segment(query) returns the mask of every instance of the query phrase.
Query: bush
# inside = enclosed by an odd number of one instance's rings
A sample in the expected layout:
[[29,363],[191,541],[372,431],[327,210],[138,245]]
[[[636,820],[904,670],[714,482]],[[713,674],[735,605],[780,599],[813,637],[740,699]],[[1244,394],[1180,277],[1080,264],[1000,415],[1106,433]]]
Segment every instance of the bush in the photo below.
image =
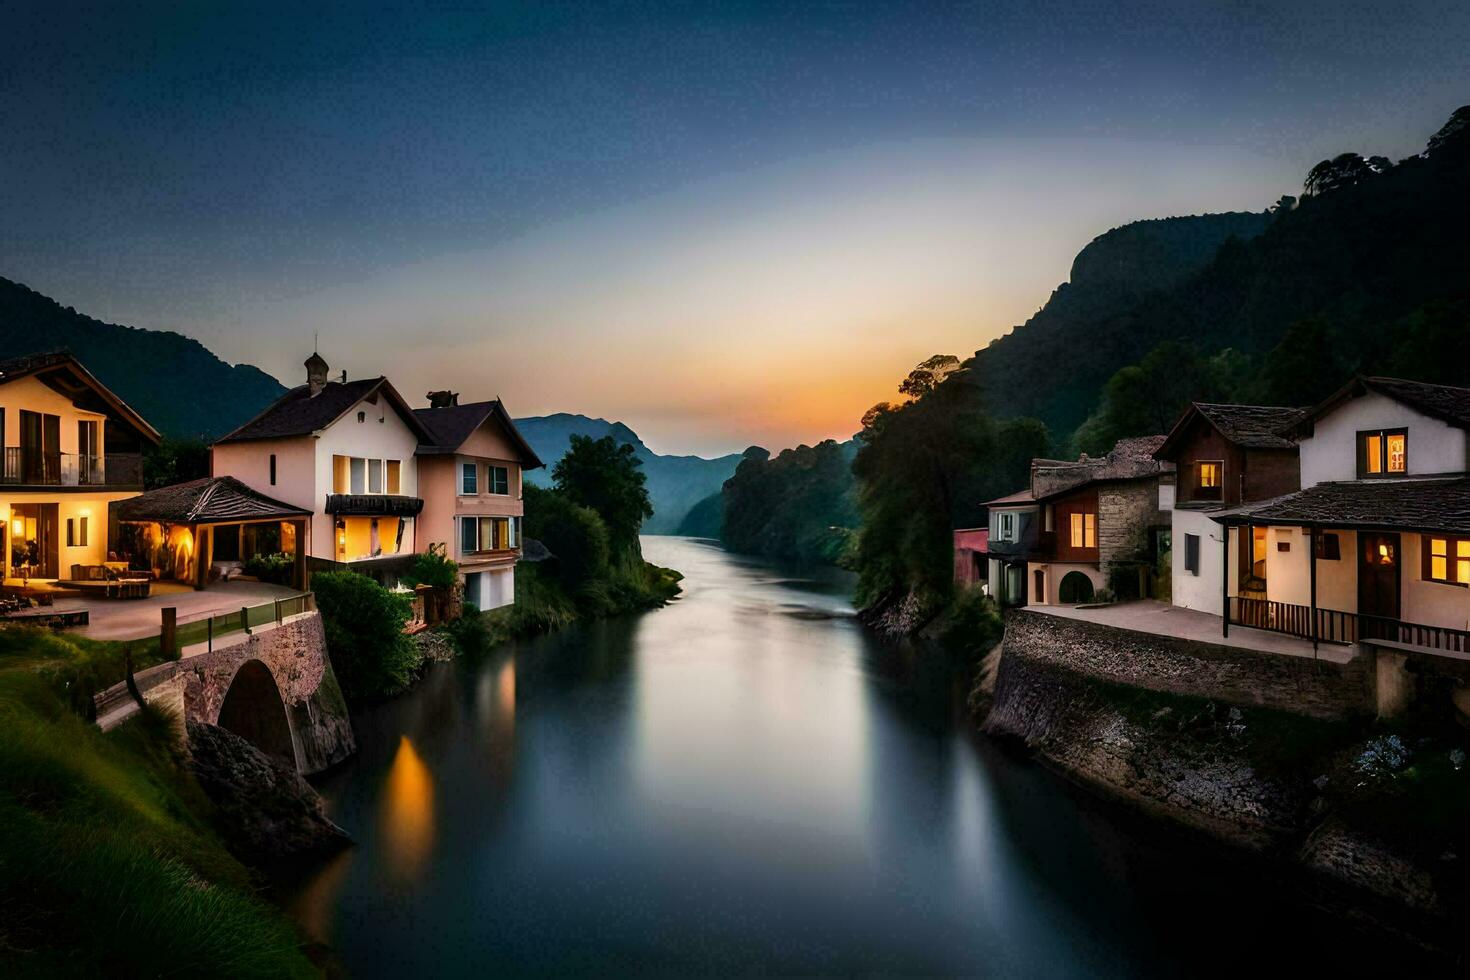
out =
[[410,586],[423,585],[446,590],[452,590],[458,582],[458,564],[447,557],[447,545],[443,543],[431,543],[427,551],[416,555],[413,563],[404,580]]
[[406,596],[391,592],[368,577],[352,572],[321,572],[313,576],[312,586],[325,628],[329,654],[345,695],[351,699],[387,696],[407,689],[422,662],[421,654],[403,630],[411,614],[411,604]]
[[943,636],[944,644],[952,650],[977,658],[989,652],[1004,634],[1004,627],[998,606],[991,597],[984,594],[979,586],[969,586],[958,593],[950,608],[948,623]]
[[524,489],[525,515],[525,535],[540,541],[554,555],[556,576],[567,591],[573,593],[581,589],[589,582],[607,576],[611,551],[608,528],[595,510],[573,503],[566,495],[556,491],[527,485]]
[[282,553],[253,555],[245,561],[243,566],[246,574],[253,576],[264,582],[285,585],[290,583],[294,570],[295,560],[293,556]]
[[492,638],[484,617],[473,603],[465,603],[461,617],[445,622],[444,629],[461,656],[481,656],[492,647]]

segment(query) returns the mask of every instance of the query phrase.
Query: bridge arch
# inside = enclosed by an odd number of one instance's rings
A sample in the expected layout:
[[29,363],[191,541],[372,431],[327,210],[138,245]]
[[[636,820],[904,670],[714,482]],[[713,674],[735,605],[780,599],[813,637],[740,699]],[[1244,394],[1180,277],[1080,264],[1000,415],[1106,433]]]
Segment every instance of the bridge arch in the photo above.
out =
[[249,659],[242,663],[234,675],[220,707],[217,724],[243,738],[272,759],[299,772],[299,767],[289,715],[275,679],[268,666],[259,659]]

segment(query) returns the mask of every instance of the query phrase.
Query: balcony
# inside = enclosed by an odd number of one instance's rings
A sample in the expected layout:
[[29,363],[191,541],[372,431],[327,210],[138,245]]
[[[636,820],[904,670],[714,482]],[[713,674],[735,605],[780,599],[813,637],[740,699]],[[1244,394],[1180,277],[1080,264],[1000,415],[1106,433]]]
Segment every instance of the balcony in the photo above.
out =
[[1453,628],[1414,623],[1389,618],[1322,608],[1316,608],[1315,638],[1311,607],[1261,599],[1233,596],[1230,600],[1230,624],[1271,631],[1310,640],[1336,644],[1351,644],[1361,641],[1386,643],[1461,658],[1470,658],[1470,632]]
[[143,482],[143,457],[139,454],[125,454],[115,453],[103,455],[46,452],[28,447],[6,447],[4,451],[3,471],[0,475],[0,484],[15,486],[42,487],[140,488]]

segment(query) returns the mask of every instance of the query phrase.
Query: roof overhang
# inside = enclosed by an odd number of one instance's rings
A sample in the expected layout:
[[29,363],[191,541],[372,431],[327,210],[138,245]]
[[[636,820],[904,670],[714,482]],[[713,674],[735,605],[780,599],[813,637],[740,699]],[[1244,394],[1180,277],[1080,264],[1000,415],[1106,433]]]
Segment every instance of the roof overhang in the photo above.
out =
[[[123,422],[137,431],[140,436],[157,446],[162,440],[162,434],[98,379],[71,352],[62,350],[31,357],[23,367],[0,374],[0,384],[34,376],[60,394],[70,397],[79,387],[90,390]],[[59,386],[57,378],[47,376],[58,371],[68,371],[79,383],[69,388]]]

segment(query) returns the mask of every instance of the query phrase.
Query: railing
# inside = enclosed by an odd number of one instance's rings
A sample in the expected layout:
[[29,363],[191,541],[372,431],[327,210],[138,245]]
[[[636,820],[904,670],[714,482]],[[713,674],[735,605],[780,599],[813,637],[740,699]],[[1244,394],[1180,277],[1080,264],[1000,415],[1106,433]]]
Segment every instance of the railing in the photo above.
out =
[[[1470,653],[1470,631],[1407,622],[1391,618],[1319,608],[1316,612],[1316,639],[1325,642],[1341,644],[1378,640],[1461,654]],[[1309,639],[1313,639],[1311,607],[1245,597],[1230,597],[1230,623]]]
[[142,486],[143,457],[138,454],[77,454],[41,451],[30,447],[14,446],[5,448],[3,469],[0,473],[0,482],[12,485],[47,486]]
[[[175,625],[173,638],[174,650],[180,650],[203,642],[210,651],[217,640],[232,633],[243,632],[249,633],[256,627],[281,623],[288,617],[313,610],[315,606],[314,595],[308,592]],[[167,628],[165,624],[162,642],[166,650],[168,646]]]

